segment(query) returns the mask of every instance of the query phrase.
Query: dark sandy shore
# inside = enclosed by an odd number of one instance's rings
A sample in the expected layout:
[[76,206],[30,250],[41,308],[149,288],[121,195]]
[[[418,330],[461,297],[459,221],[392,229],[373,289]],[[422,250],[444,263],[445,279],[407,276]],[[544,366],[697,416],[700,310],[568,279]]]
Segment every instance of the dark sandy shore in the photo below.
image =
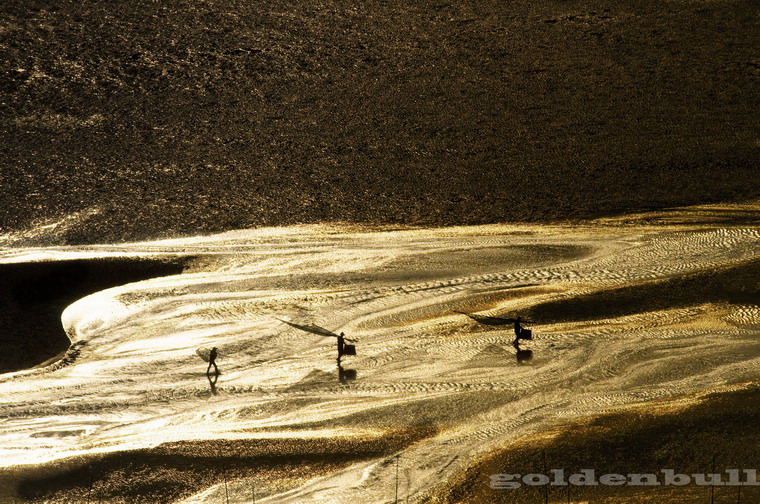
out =
[[[602,416],[564,426],[538,439],[520,439],[476,463],[463,474],[440,488],[432,502],[451,504],[488,504],[493,503],[528,504],[544,502],[545,487],[524,485],[516,489],[495,490],[490,488],[490,475],[504,473],[545,473],[544,456],[547,469],[565,469],[567,476],[586,468],[594,468],[597,475],[612,474],[661,473],[661,469],[673,469],[677,474],[712,473],[713,457],[717,474],[731,468],[757,469],[760,464],[760,386],[754,383],[743,390],[709,395],[700,399],[691,406],[679,408],[666,403],[648,405],[625,412]],[[557,503],[573,502],[614,503],[648,503],[673,504],[710,502],[710,489],[692,484],[685,486],[636,487],[626,486],[587,486],[551,487],[548,502]],[[726,486],[714,488],[715,503],[760,503],[760,486],[738,488]]]
[[[424,502],[452,504],[484,504],[497,503],[530,504],[544,501],[544,487],[527,487],[510,490],[493,490],[489,488],[490,475],[501,473],[544,473],[544,456],[547,468],[564,469],[568,475],[592,467],[598,474],[660,473],[661,468],[687,474],[712,472],[713,456],[717,473],[730,468],[755,469],[760,463],[760,426],[756,420],[760,414],[760,389],[756,384],[739,391],[708,395],[685,407],[673,407],[672,403],[658,403],[565,425],[537,439],[521,439],[475,463],[464,473],[435,490]],[[435,429],[419,427],[371,439],[214,441],[172,443],[148,450],[139,450],[67,460],[35,467],[8,469],[0,473],[0,486],[7,489],[4,497],[11,502],[38,502],[65,503],[90,499],[114,503],[167,503],[227,480],[254,477],[269,489],[289,489],[316,475],[328,473],[364,458],[393,453],[412,442],[434,434]],[[710,488],[693,485],[679,487],[568,487],[550,489],[548,502],[645,503],[681,504],[685,502],[710,502]],[[740,496],[737,487],[715,488],[715,503],[754,503],[760,499],[760,487],[742,487]]]
[[15,371],[35,366],[47,361],[61,358],[71,343],[61,326],[61,313],[68,305],[85,296],[108,288],[150,278],[181,273],[186,259],[164,259],[158,260],[118,258],[8,264],[0,265],[0,364],[0,373]]
[[135,0],[117,9],[98,1],[52,3],[45,0],[7,0],[0,7],[4,42],[0,43],[0,234],[35,227],[80,211],[83,216],[36,239],[45,243],[101,242],[293,223],[340,221],[437,225],[574,218],[703,202],[732,201],[760,196],[757,175],[760,81],[756,1],[670,2],[593,0],[482,2],[348,2],[341,0],[311,2],[225,0],[206,2]]
[[256,478],[259,483],[259,497],[264,487],[267,491],[291,489],[310,478],[337,470],[357,461],[393,453],[416,441],[435,434],[434,428],[417,427],[392,431],[382,436],[329,439],[271,439],[234,441],[226,440],[170,443],[155,448],[73,459],[27,468],[19,468],[0,471],[0,485],[15,489],[16,502],[44,502],[52,504],[90,501],[95,502],[153,504],[170,503],[203,490],[213,485],[241,478]]

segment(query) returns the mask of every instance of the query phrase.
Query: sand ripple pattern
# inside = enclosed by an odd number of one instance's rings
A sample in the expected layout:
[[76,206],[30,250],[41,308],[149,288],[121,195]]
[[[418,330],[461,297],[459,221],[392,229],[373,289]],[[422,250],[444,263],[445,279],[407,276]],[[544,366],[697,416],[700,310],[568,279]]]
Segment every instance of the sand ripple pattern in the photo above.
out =
[[[567,319],[535,327],[534,360],[518,363],[511,345],[512,326],[483,326],[458,311],[508,317],[542,303],[574,299],[590,293],[750,264],[760,257],[760,232],[755,228],[703,225],[613,227],[607,223],[580,227],[506,226],[372,232],[319,226],[237,232],[193,239],[81,248],[31,249],[0,252],[0,262],[134,254],[199,256],[204,260],[183,274],[118,287],[80,299],[63,313],[62,322],[75,344],[63,360],[45,368],[0,376],[0,464],[8,466],[98,451],[142,447],[184,439],[264,436],[287,431],[329,436],[422,423],[437,424],[441,434],[411,446],[400,454],[410,503],[422,499],[428,490],[488,450],[569,419],[611,411],[626,405],[676,397],[757,379],[760,374],[760,308],[754,304],[699,300],[684,306],[578,321]],[[366,461],[283,493],[269,492],[260,481],[261,503],[388,503],[396,474],[393,458]],[[358,338],[358,355],[343,364],[359,373],[357,380],[341,384],[335,363],[334,340],[294,329],[279,319],[320,326]],[[205,375],[205,365],[193,353],[199,346],[218,346],[222,372],[213,395]],[[230,482],[230,502],[247,502],[249,481]],[[223,489],[212,487],[185,502],[224,502]]]

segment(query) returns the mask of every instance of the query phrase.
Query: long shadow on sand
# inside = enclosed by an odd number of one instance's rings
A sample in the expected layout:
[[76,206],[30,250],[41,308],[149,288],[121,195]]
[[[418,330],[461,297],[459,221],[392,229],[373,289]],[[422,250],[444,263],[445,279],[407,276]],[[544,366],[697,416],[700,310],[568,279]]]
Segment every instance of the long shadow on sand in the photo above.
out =
[[652,281],[625,287],[605,290],[567,299],[539,304],[525,311],[524,317],[538,323],[550,323],[568,321],[582,321],[616,317],[652,311],[690,306],[710,302],[727,302],[735,304],[760,304],[760,286],[757,281],[760,276],[760,261],[756,260],[739,266],[691,274],[663,280]]

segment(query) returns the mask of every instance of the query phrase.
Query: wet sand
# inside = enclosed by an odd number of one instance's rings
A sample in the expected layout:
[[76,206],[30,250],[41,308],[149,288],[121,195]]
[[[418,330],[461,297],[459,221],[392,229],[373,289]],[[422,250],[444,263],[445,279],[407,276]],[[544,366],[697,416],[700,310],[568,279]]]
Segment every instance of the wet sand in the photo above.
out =
[[417,427],[370,436],[305,439],[270,439],[191,441],[164,444],[153,449],[126,451],[107,455],[82,457],[33,467],[18,468],[0,476],[0,482],[16,487],[18,497],[22,502],[58,504],[87,501],[116,503],[165,504],[175,502],[213,486],[244,479],[250,482],[249,499],[255,493],[260,498],[296,487],[316,475],[331,473],[357,462],[391,454],[404,449],[408,445],[435,434],[435,430],[428,427]]
[[[522,485],[519,489],[490,489],[491,474],[549,474],[546,469],[564,469],[566,477],[587,468],[595,469],[597,477],[604,474],[656,474],[662,479],[662,469],[673,469],[677,474],[699,474],[722,473],[723,482],[729,481],[725,469],[757,469],[760,464],[760,385],[754,383],[738,390],[631,408],[626,411],[591,418],[558,427],[535,437],[517,439],[479,461],[439,489],[430,501],[444,504],[486,504],[495,503],[526,504],[543,502],[547,487]],[[549,503],[581,502],[635,504],[649,502],[676,504],[687,502],[710,502],[710,488],[693,484],[685,486],[636,487],[628,486],[583,486],[549,487]],[[760,501],[760,486],[725,486],[715,488],[714,498],[717,503],[752,503]]]
[[[656,473],[668,468],[684,474],[711,473],[714,455],[717,473],[730,468],[756,469],[760,463],[760,426],[756,420],[760,414],[760,389],[756,383],[743,389],[630,408],[623,412],[590,418],[558,427],[537,436],[519,439],[471,464],[468,469],[430,492],[429,497],[415,502],[447,504],[533,503],[544,501],[545,487],[530,487],[508,490],[490,489],[490,475],[502,473],[545,473],[544,459],[549,469],[564,469],[567,476],[584,468],[594,468],[597,474]],[[313,477],[334,472],[364,458],[392,453],[435,432],[427,428],[419,427],[374,438],[340,439],[229,440],[170,443],[156,448],[85,457],[0,472],[0,488],[18,489],[11,493],[0,493],[1,502],[30,502],[67,503],[87,500],[115,503],[169,503],[225,481],[244,479],[258,498],[299,485]],[[631,487],[550,487],[549,503],[583,502],[636,504],[650,502],[676,504],[709,500],[709,488],[693,486],[636,489]],[[716,487],[716,502],[754,502],[760,499],[760,487],[734,487]]]
[[[689,437],[712,423],[737,427],[747,419],[738,408],[748,395],[708,410],[730,412],[723,418],[707,415],[689,429],[676,426],[695,412],[669,418],[646,413],[652,403],[677,407],[685,398],[758,380],[760,310],[757,297],[758,239],[756,206],[746,205],[740,222],[681,218],[714,214],[708,209],[587,222],[577,226],[508,225],[433,229],[370,230],[362,227],[311,226],[240,231],[205,237],[91,247],[46,247],[3,251],[5,261],[23,262],[44,258],[87,260],[108,253],[126,257],[139,253],[168,258],[193,257],[178,274],[115,287],[73,302],[60,318],[78,351],[67,366],[52,366],[0,375],[0,479],[7,499],[65,499],[66,491],[86,496],[91,478],[105,503],[154,494],[188,503],[223,502],[246,503],[253,480],[268,490],[269,503],[388,502],[395,478],[394,454],[401,454],[401,485],[411,502],[424,502],[440,491],[458,496],[474,464],[526,440],[520,456],[529,461],[537,451],[588,454],[572,463],[598,462],[618,469],[622,454],[645,438],[675,431]],[[520,313],[535,318],[532,361],[520,362],[511,346],[511,326],[482,324],[465,315],[508,318]],[[358,355],[335,367],[334,341],[296,329],[281,321],[316,324],[358,339]],[[222,375],[211,384],[195,348],[219,346]],[[598,417],[617,437],[608,445],[577,423],[593,426]],[[541,443],[552,433],[588,433],[567,446]],[[662,440],[664,462],[686,460],[693,454],[677,455],[681,445]],[[274,438],[278,458],[262,464],[262,439]],[[727,432],[708,429],[697,445],[712,437],[729,444]],[[296,479],[287,479],[275,468],[281,463],[293,468]],[[228,483],[215,465],[235,467]],[[348,369],[358,373],[355,380],[344,379]],[[211,453],[222,445],[234,453]],[[622,410],[622,421],[606,414]],[[635,410],[640,422],[624,416]],[[197,448],[200,459],[187,454]]]

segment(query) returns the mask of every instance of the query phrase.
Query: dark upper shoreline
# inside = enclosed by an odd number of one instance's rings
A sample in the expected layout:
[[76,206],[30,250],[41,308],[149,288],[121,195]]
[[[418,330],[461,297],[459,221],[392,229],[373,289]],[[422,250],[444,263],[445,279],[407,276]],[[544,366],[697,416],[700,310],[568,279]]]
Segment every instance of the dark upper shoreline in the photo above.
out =
[[667,2],[598,0],[487,2],[306,2],[222,0],[210,3],[137,0],[117,10],[94,0],[62,4],[40,0],[8,0],[0,8],[4,21],[0,81],[0,234],[37,227],[79,212],[83,216],[38,239],[38,244],[97,243],[197,234],[252,227],[333,221],[442,225],[582,218],[682,205],[758,198],[760,187],[756,182],[760,124],[757,8],[754,2]]
[[71,343],[61,326],[61,313],[69,304],[89,294],[127,283],[161,276],[182,273],[186,258],[161,260],[113,258],[8,264],[0,264],[0,350],[0,373],[15,371],[35,366],[48,360],[65,351]]

